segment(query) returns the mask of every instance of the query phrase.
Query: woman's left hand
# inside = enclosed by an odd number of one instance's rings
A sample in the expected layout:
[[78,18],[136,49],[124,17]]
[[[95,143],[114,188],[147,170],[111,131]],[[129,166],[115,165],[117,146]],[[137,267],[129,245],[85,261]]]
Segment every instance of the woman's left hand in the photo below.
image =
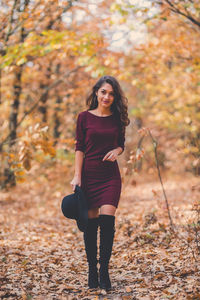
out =
[[105,161],[106,160],[114,162],[117,158],[119,153],[119,150],[118,149],[114,149],[110,151],[104,156],[104,157],[102,161]]

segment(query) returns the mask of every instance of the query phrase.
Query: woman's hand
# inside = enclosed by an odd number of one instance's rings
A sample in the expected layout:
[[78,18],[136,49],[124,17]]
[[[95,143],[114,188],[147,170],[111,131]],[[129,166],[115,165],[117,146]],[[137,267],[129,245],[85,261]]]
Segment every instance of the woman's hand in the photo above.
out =
[[74,192],[75,190],[76,185],[81,186],[81,176],[77,175],[76,174],[70,183],[72,186]]
[[104,156],[103,161],[107,160],[110,161],[114,162],[117,158],[120,152],[121,152],[120,148],[121,149],[120,147],[117,148],[110,151]]

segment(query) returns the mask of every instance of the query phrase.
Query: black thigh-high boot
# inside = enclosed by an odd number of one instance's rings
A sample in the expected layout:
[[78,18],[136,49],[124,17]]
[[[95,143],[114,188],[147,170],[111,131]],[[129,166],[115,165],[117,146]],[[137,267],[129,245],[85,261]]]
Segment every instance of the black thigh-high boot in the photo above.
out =
[[88,284],[89,288],[97,288],[99,285],[98,279],[97,264],[97,234],[99,222],[99,218],[91,218],[93,219],[88,219],[88,225],[83,235],[84,237],[85,249],[89,268],[88,277]]
[[99,215],[100,235],[100,257],[99,261],[100,265],[100,288],[107,290],[111,289],[111,284],[108,271],[109,261],[112,253],[112,249],[115,230],[115,216],[107,215],[102,215]]

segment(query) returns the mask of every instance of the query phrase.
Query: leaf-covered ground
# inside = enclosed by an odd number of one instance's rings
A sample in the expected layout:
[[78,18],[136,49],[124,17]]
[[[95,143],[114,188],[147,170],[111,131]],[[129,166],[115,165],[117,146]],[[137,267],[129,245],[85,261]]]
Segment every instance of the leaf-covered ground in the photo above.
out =
[[200,191],[199,178],[188,176],[181,178],[165,179],[165,186],[175,225],[175,232],[171,231],[168,225],[167,211],[165,206],[160,184],[156,179],[150,183],[150,179],[133,181],[131,186],[124,184],[122,195],[116,217],[116,232],[113,253],[110,263],[110,273],[113,289],[107,293],[98,289],[89,291],[87,287],[87,267],[82,234],[77,229],[74,221],[65,219],[62,215],[60,205],[62,197],[70,191],[65,188],[63,182],[59,185],[53,174],[49,174],[48,179],[35,181],[31,180],[8,191],[0,193],[1,214],[0,219],[0,238],[1,248],[0,259],[1,263],[0,276],[0,299],[123,299],[200,299],[200,273],[198,249],[198,240],[194,238],[194,231],[185,225],[195,221],[195,213],[192,209],[193,203],[199,201]]

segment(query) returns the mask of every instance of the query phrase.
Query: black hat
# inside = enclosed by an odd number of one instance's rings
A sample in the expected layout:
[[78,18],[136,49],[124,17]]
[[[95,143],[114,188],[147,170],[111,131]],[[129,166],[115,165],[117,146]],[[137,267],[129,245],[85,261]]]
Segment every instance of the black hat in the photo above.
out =
[[76,219],[77,225],[80,231],[84,232],[86,228],[88,221],[88,211],[87,202],[84,194],[81,188],[77,185],[76,185],[74,193],[64,197],[61,204],[61,208],[63,213],[65,217],[72,219]]

